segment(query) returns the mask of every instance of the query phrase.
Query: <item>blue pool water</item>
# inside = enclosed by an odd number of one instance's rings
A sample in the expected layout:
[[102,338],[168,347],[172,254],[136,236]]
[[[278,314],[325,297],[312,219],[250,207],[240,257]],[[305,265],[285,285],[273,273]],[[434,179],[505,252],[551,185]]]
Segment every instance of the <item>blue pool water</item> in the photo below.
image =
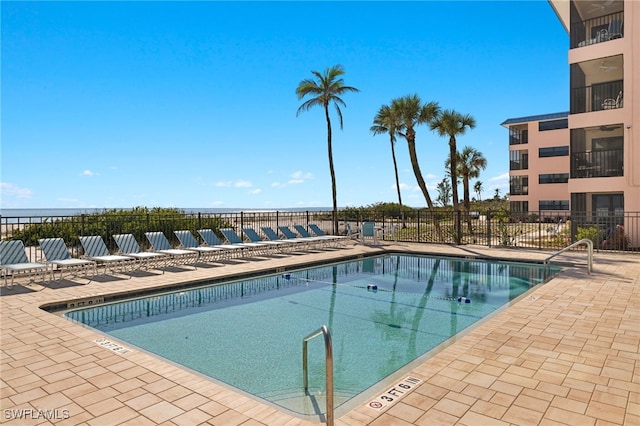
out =
[[334,378],[336,407],[343,404],[468,327],[557,273],[559,269],[530,264],[491,262],[397,254],[391,254],[224,284],[213,285],[67,312],[67,317],[295,412],[305,415],[317,414],[324,391],[324,344],[322,338],[309,341],[309,385],[313,400],[304,394],[302,387],[302,339],[323,325],[327,326],[333,338]]

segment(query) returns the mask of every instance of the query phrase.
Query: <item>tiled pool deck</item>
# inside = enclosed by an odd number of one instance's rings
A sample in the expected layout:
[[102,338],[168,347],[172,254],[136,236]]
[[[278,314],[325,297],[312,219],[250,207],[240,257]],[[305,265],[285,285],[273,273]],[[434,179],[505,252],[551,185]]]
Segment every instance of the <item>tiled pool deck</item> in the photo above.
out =
[[[581,267],[571,268],[491,318],[408,373],[423,381],[388,409],[379,412],[363,404],[336,418],[336,425],[610,425],[640,425],[640,255],[595,253],[594,274],[586,274],[584,251],[558,259],[580,263]],[[202,279],[373,252],[381,249],[357,245],[338,250],[199,267],[197,271],[184,269],[164,273],[136,273],[133,278],[101,277],[84,286],[83,279],[52,284],[50,289],[35,285],[3,289],[0,297],[1,331],[1,421],[18,424],[101,425],[123,424],[140,425],[286,425],[319,424],[303,420],[138,350],[122,356],[94,342],[104,336],[38,308],[45,303],[140,289]],[[549,253],[470,246],[406,245],[384,245],[386,250],[410,250],[433,254],[488,257],[519,260],[541,260]]]

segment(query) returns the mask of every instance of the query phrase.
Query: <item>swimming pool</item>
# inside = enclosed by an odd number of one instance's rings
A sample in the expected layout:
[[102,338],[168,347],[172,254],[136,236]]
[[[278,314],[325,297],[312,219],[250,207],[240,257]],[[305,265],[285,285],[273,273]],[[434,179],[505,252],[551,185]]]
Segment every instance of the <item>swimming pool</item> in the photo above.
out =
[[379,256],[187,290],[97,306],[65,313],[66,317],[194,370],[303,416],[318,415],[324,406],[324,350],[322,338],[309,341],[309,373],[310,395],[305,395],[302,386],[302,339],[322,325],[328,326],[333,338],[335,405],[341,407],[386,378],[399,377],[398,372],[426,353],[555,274],[559,268],[530,264],[495,262],[401,254]]

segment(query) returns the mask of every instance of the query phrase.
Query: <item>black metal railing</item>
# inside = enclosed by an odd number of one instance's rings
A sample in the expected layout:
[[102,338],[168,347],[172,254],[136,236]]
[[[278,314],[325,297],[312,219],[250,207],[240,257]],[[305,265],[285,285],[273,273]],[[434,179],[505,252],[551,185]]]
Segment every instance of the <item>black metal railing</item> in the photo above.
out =
[[615,177],[619,176],[623,176],[623,149],[618,149],[614,150],[604,150],[572,153],[571,173],[571,178]]
[[[617,209],[611,213],[600,210],[587,212],[555,211],[524,212],[490,211],[454,212],[450,210],[432,211],[428,209],[406,209],[404,223],[398,214],[364,207],[360,209],[346,209],[339,212],[339,234],[347,235],[347,223],[356,230],[364,221],[375,221],[382,240],[423,243],[474,244],[489,246],[510,246],[543,249],[560,249],[576,241],[590,236],[598,248],[608,229],[621,224],[625,228],[625,242],[618,249],[637,250],[640,246],[640,213],[630,213]],[[152,214],[134,215],[118,215],[84,214],[76,216],[52,217],[37,216],[25,217],[0,216],[1,240],[19,239],[23,241],[32,259],[43,260],[38,245],[38,238],[59,237],[63,238],[71,250],[72,255],[78,257],[83,253],[78,240],[78,236],[101,235],[111,250],[117,251],[112,235],[122,233],[132,233],[143,247],[147,246],[144,231],[162,231],[174,245],[178,245],[173,230],[191,230],[197,238],[197,229],[208,228],[234,227],[238,232],[244,227],[251,227],[259,231],[261,226],[269,226],[275,229],[279,226],[318,224],[326,233],[332,233],[331,211],[276,212],[246,213],[188,213],[155,218]]]
[[572,88],[570,96],[570,113],[573,114],[621,108],[623,107],[623,79],[614,81],[596,84],[584,87]]
[[570,49],[587,46],[624,37],[624,11],[622,11],[582,21],[571,22],[570,39]]

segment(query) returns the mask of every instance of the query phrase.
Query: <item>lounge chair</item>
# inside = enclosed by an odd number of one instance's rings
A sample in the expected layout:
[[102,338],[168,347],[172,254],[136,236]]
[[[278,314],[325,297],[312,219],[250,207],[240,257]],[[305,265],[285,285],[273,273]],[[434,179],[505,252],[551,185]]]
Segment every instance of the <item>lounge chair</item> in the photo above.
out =
[[164,233],[157,231],[155,232],[146,232],[145,236],[149,242],[154,252],[165,254],[169,256],[173,265],[191,265],[197,270],[196,264],[199,257],[199,252],[192,250],[176,249],[172,248]]
[[286,247],[291,247],[292,245],[283,240],[263,240],[254,228],[243,228],[243,232],[247,237],[251,243],[255,243],[264,244],[273,247],[277,251],[282,251]]
[[54,280],[56,270],[60,272],[60,279],[62,279],[65,271],[83,272],[86,278],[90,269],[93,269],[93,275],[97,275],[97,264],[94,260],[72,258],[63,238],[45,238],[38,240],[42,252],[46,260],[47,264],[51,265],[51,279]]
[[199,252],[199,259],[204,262],[211,262],[219,260],[222,256],[225,250],[219,247],[201,246],[190,231],[186,230],[182,230],[178,231],[174,231],[174,233],[180,242],[182,248]]
[[264,254],[267,247],[264,243],[247,243],[242,240],[236,233],[232,228],[224,228],[219,230],[230,244],[242,247],[246,250],[250,251],[257,254]]
[[293,239],[282,239],[278,236],[277,232],[270,227],[261,227],[261,229],[269,241],[278,241],[286,243],[288,247],[294,248],[297,246],[299,247],[302,243],[305,247],[308,243],[299,238]]
[[119,267],[124,271],[128,266],[132,269],[136,262],[134,257],[121,255],[111,255],[104,241],[101,236],[85,236],[80,238],[80,241],[85,253],[83,257],[96,262],[101,265],[105,266],[105,272],[113,271]]
[[160,269],[164,275],[163,267],[167,265],[169,259],[170,259],[168,255],[163,253],[143,251],[135,238],[132,234],[118,234],[113,236],[121,254],[135,258],[137,260],[139,269],[147,269],[149,268]]
[[366,244],[368,238],[375,244],[378,244],[377,231],[375,226],[375,222],[366,221],[368,222],[363,222],[360,236],[362,244]]
[[315,237],[307,238],[296,235],[288,226],[279,226],[278,229],[284,236],[286,239],[296,241],[294,240],[298,240],[306,243],[309,248],[319,246],[325,245],[327,241],[323,238]]
[[220,248],[224,250],[231,256],[235,255],[239,256],[242,255],[244,248],[238,245],[227,244],[223,244],[213,230],[208,228],[206,229],[201,229],[197,231],[200,236],[206,245],[206,246]]
[[326,246],[332,246],[330,245],[336,246],[345,239],[339,236],[328,235],[324,235],[324,234],[321,230],[317,229],[322,235],[318,235],[316,231],[313,232],[316,233],[316,236],[311,235],[304,226],[300,225],[294,225],[295,229],[301,237],[306,238],[311,238],[315,239],[319,241],[324,241]]
[[27,256],[23,242],[20,240],[12,240],[10,241],[0,241],[0,271],[4,279],[4,285],[7,286],[7,278],[10,272],[11,278],[11,282],[9,287],[13,287],[14,277],[17,275],[35,276],[40,275],[43,283],[45,282],[45,275],[49,265],[36,262],[31,262]]

